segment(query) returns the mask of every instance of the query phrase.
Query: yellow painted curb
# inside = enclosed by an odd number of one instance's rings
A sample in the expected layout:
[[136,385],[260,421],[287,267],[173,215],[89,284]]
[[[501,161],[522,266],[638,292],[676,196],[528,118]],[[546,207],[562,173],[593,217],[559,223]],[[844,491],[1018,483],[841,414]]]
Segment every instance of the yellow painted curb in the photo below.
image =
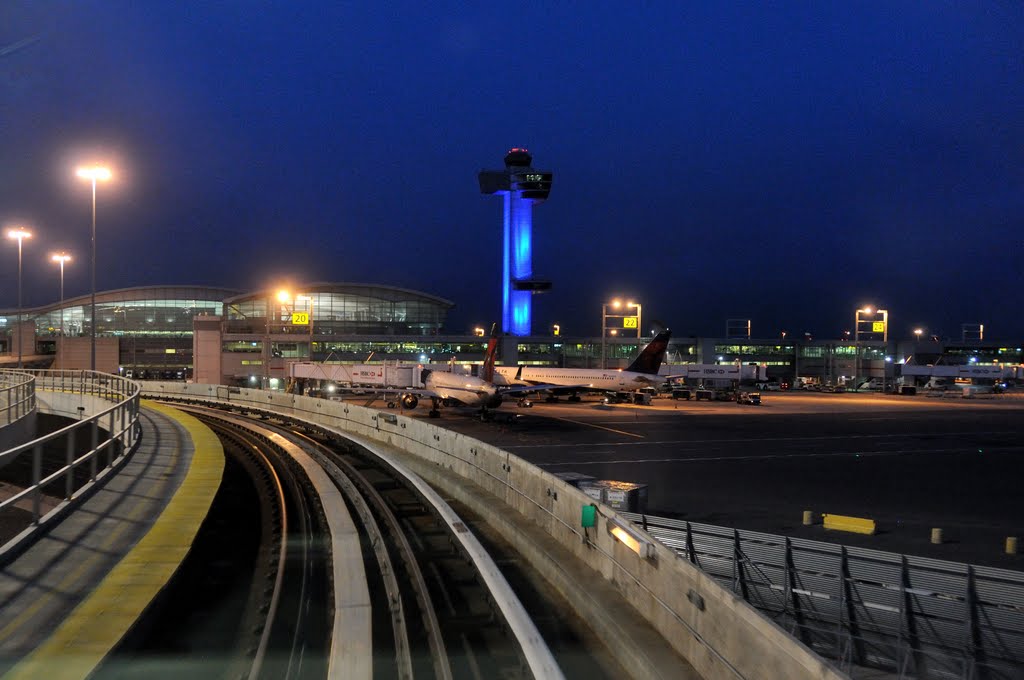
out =
[[187,554],[220,486],[224,468],[224,452],[220,441],[212,431],[193,417],[176,409],[144,400],[142,405],[176,421],[184,427],[192,439],[195,450],[186,477],[150,530],[111,571],[88,597],[76,607],[47,640],[4,676],[5,680],[37,679],[68,680],[86,678],[118,643],[171,578]]
[[854,517],[829,514],[822,514],[824,529],[831,530],[837,530],[863,534],[872,535],[876,532],[876,524],[874,520]]

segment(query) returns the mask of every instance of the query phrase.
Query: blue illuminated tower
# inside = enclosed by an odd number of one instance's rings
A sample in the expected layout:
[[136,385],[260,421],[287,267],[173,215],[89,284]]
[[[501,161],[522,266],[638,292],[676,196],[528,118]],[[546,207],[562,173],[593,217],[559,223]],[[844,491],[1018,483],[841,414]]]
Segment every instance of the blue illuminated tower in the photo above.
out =
[[513,336],[527,336],[531,334],[531,297],[533,293],[550,290],[551,282],[533,279],[532,264],[532,206],[546,200],[550,192],[553,174],[549,171],[538,171],[531,167],[532,158],[526,149],[512,148],[505,157],[504,170],[483,170],[478,175],[481,192],[485,194],[504,194],[504,211],[502,291],[502,329]]

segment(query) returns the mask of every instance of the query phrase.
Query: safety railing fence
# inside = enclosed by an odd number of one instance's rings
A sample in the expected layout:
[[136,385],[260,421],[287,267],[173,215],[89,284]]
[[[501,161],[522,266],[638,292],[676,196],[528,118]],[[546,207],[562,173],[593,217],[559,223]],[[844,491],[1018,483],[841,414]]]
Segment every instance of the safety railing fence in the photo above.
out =
[[35,408],[35,399],[36,377],[30,373],[22,371],[2,371],[0,375],[0,427],[12,424],[32,412]]
[[[136,444],[140,435],[138,422],[140,403],[139,385],[121,377],[92,371],[48,370],[24,370],[19,372],[33,376],[36,391],[86,396],[101,402],[98,412],[95,400],[90,409],[95,414],[88,416],[80,409],[80,419],[53,432],[0,452],[0,477],[17,491],[0,501],[0,511],[11,523],[20,522],[25,529],[0,547],[0,563],[32,539],[39,530],[74,505],[95,485],[119,467]],[[102,402],[109,402],[110,406],[103,409]]]
[[629,513],[619,513],[644,527],[649,533],[747,600],[813,649],[838,662],[841,668],[856,677],[860,668],[880,669],[903,677],[999,680],[1024,677],[1024,572],[977,566]]

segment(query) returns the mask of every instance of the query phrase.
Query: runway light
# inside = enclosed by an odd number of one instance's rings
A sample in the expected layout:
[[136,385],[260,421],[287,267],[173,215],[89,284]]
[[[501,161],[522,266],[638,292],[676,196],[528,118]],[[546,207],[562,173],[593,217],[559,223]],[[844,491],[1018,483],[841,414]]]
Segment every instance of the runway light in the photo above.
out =
[[608,530],[610,534],[629,548],[639,556],[646,559],[654,558],[655,550],[653,543],[630,523],[621,521],[613,517],[608,519]]

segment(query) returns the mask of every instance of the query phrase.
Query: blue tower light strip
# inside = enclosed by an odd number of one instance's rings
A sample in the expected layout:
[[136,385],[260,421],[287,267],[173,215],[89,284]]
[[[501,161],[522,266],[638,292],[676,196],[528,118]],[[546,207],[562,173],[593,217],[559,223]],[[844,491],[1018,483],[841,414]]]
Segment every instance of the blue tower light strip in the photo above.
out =
[[505,332],[515,336],[531,336],[532,293],[550,289],[550,282],[533,280],[532,261],[532,206],[546,199],[550,191],[552,172],[534,170],[530,165],[532,159],[525,149],[514,148],[505,157],[505,170],[480,171],[479,180],[482,194],[502,194],[504,199],[503,222],[502,312],[502,327]]

